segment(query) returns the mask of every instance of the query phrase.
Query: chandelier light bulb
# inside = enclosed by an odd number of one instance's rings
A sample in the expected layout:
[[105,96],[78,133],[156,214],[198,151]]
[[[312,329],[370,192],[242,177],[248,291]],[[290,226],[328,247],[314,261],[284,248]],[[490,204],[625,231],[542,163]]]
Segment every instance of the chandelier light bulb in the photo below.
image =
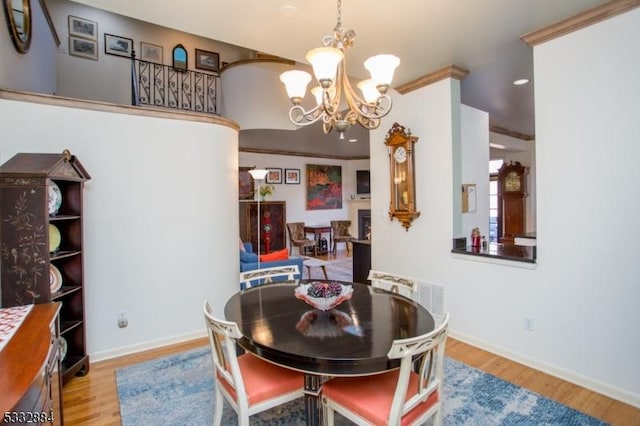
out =
[[343,52],[339,49],[331,47],[320,47],[309,51],[306,56],[307,61],[312,65],[316,79],[325,88],[329,87],[335,80],[337,71],[338,64],[343,60],[344,56]]
[[368,79],[362,81],[357,84],[357,86],[361,91],[366,102],[369,103],[374,103],[380,95],[377,88],[372,79]]
[[280,79],[284,84],[288,95],[294,104],[299,104],[304,97],[306,92],[307,86],[311,79],[311,75],[306,72],[298,70],[285,71],[280,75]]
[[313,95],[314,96],[316,101],[316,105],[321,105],[323,102],[323,88],[320,86],[316,86],[311,89],[312,96]]
[[381,54],[369,58],[364,63],[365,68],[370,72],[371,78],[378,89],[381,93],[385,93],[393,78],[395,70],[400,63],[400,59],[394,55],[386,54]]

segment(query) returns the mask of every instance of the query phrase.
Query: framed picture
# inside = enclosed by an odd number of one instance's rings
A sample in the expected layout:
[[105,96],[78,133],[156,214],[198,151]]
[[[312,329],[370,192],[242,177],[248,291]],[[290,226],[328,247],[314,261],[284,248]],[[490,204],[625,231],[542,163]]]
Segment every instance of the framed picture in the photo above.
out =
[[98,45],[97,41],[81,38],[70,36],[69,39],[69,54],[73,56],[81,57],[89,59],[98,60]]
[[218,53],[195,49],[196,59],[196,68],[209,71],[218,72],[220,67],[219,62],[219,55]]
[[331,165],[324,165],[306,164],[307,187],[306,210],[342,209],[342,195],[341,166]]
[[255,167],[239,167],[239,200],[254,200],[254,179],[248,171]]
[[281,184],[282,182],[282,169],[280,168],[267,168],[268,172],[266,176],[266,183],[271,184]]
[[144,61],[152,62],[162,64],[163,62],[163,48],[164,47],[144,42],[140,42],[140,59]]
[[105,33],[104,37],[105,39],[105,53],[113,55],[126,57],[130,58],[132,53],[133,47],[133,39],[127,38]]
[[182,44],[178,44],[173,48],[172,55],[172,65],[175,70],[181,72],[186,72],[188,68],[188,54],[186,50]]
[[78,37],[97,41],[98,28],[97,27],[97,22],[74,16],[70,15],[68,16],[69,36]]
[[300,184],[300,169],[285,169],[284,173],[285,175],[285,184]]

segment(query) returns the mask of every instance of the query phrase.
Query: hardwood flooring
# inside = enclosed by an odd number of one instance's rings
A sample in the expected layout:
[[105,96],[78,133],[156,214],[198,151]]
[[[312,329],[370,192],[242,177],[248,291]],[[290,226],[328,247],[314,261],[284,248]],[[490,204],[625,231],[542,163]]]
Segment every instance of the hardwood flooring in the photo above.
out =
[[[525,366],[456,340],[449,337],[447,344],[446,351],[450,357],[522,387],[526,388],[613,425],[630,426],[640,426],[640,409],[631,406]],[[64,425],[120,425],[119,406],[115,380],[115,371],[120,368],[156,358],[207,345],[207,339],[198,339],[191,341],[112,359],[92,364],[88,376],[74,378],[63,388]],[[337,258],[346,256],[346,252],[338,250]],[[336,258],[332,256],[324,256],[324,260]]]

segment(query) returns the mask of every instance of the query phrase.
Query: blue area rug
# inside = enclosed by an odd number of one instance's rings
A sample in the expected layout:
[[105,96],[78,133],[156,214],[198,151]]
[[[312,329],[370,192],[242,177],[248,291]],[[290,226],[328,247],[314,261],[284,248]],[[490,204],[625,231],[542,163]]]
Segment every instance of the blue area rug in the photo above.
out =
[[[122,426],[155,425],[211,425],[214,412],[214,387],[211,356],[208,346],[198,349],[116,370],[116,377],[121,416]],[[444,401],[444,425],[564,425],[605,425],[605,423],[537,394],[451,359],[447,358],[445,362]],[[251,417],[251,425],[305,425],[304,402],[300,399]],[[237,415],[225,401],[222,425],[237,425]],[[352,425],[347,419],[336,415],[336,425]]]

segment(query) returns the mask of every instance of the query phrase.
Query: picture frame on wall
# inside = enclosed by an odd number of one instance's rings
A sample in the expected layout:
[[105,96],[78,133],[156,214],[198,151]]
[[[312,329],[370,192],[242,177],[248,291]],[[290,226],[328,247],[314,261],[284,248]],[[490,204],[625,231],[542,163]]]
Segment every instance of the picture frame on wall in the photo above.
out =
[[163,47],[158,45],[153,44],[144,42],[140,42],[140,59],[144,61],[156,63],[161,64],[163,63]]
[[218,72],[220,67],[219,54],[215,52],[205,51],[206,50],[195,49],[196,61],[196,69],[200,69],[214,72]]
[[255,167],[239,167],[239,200],[254,200],[254,180],[249,171]]
[[281,184],[282,182],[282,169],[280,168],[267,168],[268,172],[266,176],[266,183],[271,184]]
[[306,197],[306,210],[342,209],[342,167],[338,165],[327,165],[307,164],[306,167],[307,192]]
[[69,54],[73,56],[85,58],[87,59],[98,60],[98,45],[97,41],[88,39],[70,36],[69,39]]
[[133,39],[105,33],[104,36],[104,45],[105,53],[112,55],[130,58],[133,50]]
[[284,175],[285,184],[300,184],[300,169],[293,169],[287,168],[284,172],[285,177]]
[[98,26],[97,22],[83,18],[71,15],[68,16],[69,36],[95,40],[97,41]]

